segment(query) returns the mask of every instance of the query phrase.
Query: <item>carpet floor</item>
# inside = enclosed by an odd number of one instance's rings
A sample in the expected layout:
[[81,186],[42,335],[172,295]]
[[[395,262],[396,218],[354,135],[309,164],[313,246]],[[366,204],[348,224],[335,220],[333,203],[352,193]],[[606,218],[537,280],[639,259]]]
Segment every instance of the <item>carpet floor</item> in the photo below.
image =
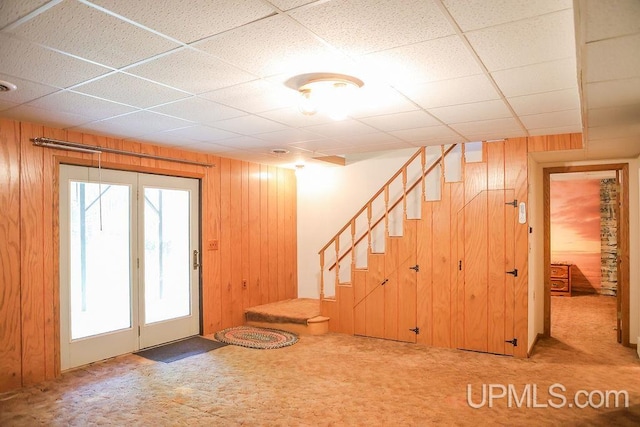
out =
[[[554,338],[540,340],[531,359],[521,359],[336,334],[300,337],[298,344],[277,350],[265,351],[229,346],[166,364],[128,355],[66,373],[61,378],[0,396],[0,426],[57,426],[120,425],[144,426],[219,425],[498,425],[638,425],[640,420],[640,365],[635,351],[615,344],[615,299],[606,297],[553,298],[552,309]],[[559,409],[526,407],[510,408],[506,397],[476,409],[468,405],[467,391],[470,386],[473,403],[480,404],[482,384],[494,384],[494,392],[510,383],[520,396],[528,385],[537,387],[536,403],[547,402],[548,387],[557,383],[566,388],[567,406]],[[568,408],[574,393],[583,389],[587,391],[627,390],[631,408]]]

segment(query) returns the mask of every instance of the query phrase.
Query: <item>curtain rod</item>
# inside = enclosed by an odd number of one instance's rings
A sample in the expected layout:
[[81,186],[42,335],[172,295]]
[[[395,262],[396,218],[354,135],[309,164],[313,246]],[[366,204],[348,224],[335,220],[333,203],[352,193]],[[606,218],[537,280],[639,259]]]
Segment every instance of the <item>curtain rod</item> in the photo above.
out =
[[215,164],[204,163],[190,160],[167,157],[149,154],[96,146],[92,146],[42,137],[30,138],[34,145],[42,147],[97,154],[108,153],[132,156],[151,159],[167,161],[206,167],[215,167]]

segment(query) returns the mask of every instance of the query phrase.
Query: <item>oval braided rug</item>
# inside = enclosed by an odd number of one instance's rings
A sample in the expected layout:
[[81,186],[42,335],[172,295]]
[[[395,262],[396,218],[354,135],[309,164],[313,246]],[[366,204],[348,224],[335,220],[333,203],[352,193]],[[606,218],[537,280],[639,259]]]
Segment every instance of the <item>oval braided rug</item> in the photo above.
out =
[[258,349],[273,349],[293,345],[298,341],[298,336],[290,332],[274,329],[261,328],[250,326],[239,326],[225,329],[214,334],[215,339],[221,342],[229,344]]

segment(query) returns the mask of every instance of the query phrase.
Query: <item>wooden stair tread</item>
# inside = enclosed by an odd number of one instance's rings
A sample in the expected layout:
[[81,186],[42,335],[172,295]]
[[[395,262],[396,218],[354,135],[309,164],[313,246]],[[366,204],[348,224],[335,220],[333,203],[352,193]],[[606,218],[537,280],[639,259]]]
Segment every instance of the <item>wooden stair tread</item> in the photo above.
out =
[[331,319],[329,317],[323,316],[320,315],[313,318],[307,320],[307,321],[308,324],[312,323],[316,323],[327,322]]
[[320,304],[319,300],[307,298],[301,298],[297,299],[290,299],[245,309],[245,318],[247,321],[268,322],[288,322],[293,323],[306,324],[307,320],[320,315]]

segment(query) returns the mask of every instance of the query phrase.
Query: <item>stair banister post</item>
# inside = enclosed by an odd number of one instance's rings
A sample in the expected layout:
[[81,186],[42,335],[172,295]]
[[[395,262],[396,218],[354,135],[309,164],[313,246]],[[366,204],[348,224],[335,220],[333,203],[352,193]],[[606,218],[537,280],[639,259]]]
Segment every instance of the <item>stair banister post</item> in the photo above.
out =
[[[356,263],[355,252],[355,246],[356,236],[355,238],[356,230],[356,219],[354,218],[351,222],[351,275],[352,275],[355,268]],[[351,283],[353,283],[353,280],[351,280]]]
[[[426,199],[426,174],[425,176],[426,168],[426,151],[425,147],[422,147],[421,152],[421,172],[420,176],[421,182],[421,205]],[[422,216],[422,205],[421,207],[421,218]]]
[[403,220],[407,220],[407,167],[405,166],[402,173],[402,177],[403,193],[402,197],[403,199]]
[[441,187],[440,192],[441,198],[443,193],[444,185],[445,181],[446,183],[445,168],[445,149],[444,145],[441,145],[441,154],[440,158],[441,168],[441,176],[440,183]]
[[389,185],[386,185],[384,191],[384,208],[385,230],[385,253],[386,251],[386,239],[389,235],[389,213],[388,209],[389,203]]
[[324,258],[325,252],[324,250],[320,252],[320,273],[321,271],[320,278],[320,300],[324,300]]
[[335,239],[335,242],[336,264],[335,273],[334,299],[335,298],[340,280],[339,276],[340,272],[340,252],[339,254],[340,248],[340,236],[337,236],[339,237]]
[[372,228],[371,230],[372,222],[372,205],[370,202],[367,206],[367,215],[368,229],[367,233],[368,239],[368,254],[372,253]]

